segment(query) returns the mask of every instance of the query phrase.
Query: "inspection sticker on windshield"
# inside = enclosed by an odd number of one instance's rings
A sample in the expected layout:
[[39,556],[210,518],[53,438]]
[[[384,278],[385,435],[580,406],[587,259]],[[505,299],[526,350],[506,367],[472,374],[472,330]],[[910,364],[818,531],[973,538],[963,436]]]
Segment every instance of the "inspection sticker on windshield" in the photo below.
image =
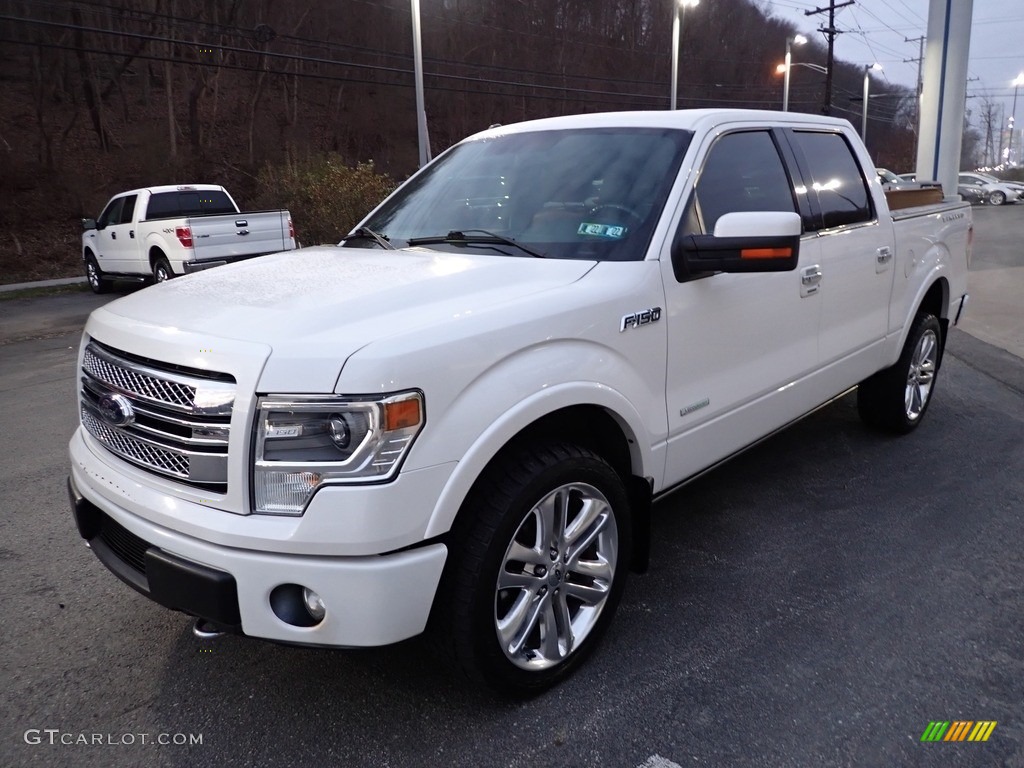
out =
[[615,239],[620,239],[626,235],[627,228],[620,225],[613,225],[584,222],[580,224],[577,234],[603,237]]

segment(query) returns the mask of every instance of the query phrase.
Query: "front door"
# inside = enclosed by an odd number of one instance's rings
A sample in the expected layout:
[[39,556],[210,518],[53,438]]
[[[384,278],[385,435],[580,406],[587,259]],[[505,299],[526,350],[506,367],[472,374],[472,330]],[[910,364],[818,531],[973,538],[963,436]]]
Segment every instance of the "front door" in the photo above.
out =
[[[743,274],[715,273],[677,282],[666,253],[662,259],[668,329],[667,386],[669,441],[667,449],[666,486],[672,485],[726,457],[808,410],[802,398],[802,381],[816,366],[820,303],[817,288],[820,265],[815,262],[816,252],[803,238],[797,271]],[[805,202],[797,197],[795,186],[780,153],[779,138],[768,130],[741,130],[708,138],[694,191],[681,222],[681,234],[713,233],[716,220],[725,213],[743,211],[785,211],[805,213]]]

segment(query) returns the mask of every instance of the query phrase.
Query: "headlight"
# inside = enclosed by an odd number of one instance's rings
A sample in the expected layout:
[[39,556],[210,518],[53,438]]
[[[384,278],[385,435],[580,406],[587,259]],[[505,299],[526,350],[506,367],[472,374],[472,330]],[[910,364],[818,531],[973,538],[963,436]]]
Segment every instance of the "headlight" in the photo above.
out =
[[254,513],[300,515],[317,488],[324,484],[379,482],[391,479],[397,472],[408,450],[424,423],[423,396],[418,392],[407,392],[380,398],[340,398],[293,396],[270,396],[261,398],[258,403],[254,460]]

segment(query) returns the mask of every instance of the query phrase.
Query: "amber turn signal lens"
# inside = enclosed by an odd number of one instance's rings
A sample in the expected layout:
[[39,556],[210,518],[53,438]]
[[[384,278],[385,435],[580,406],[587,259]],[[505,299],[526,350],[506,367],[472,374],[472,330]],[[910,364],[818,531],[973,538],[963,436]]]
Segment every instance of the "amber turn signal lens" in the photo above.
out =
[[420,401],[416,399],[409,399],[385,404],[385,430],[390,431],[417,426],[421,420]]

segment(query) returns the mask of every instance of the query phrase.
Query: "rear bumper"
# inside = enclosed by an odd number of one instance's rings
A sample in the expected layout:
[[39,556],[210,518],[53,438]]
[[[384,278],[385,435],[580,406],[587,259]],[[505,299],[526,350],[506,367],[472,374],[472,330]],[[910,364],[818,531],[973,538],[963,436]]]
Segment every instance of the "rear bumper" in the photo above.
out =
[[[387,555],[360,557],[307,556],[250,551],[211,544],[151,523],[99,497],[93,501],[83,495],[72,474],[68,479],[69,498],[78,529],[100,561],[124,582],[161,605],[209,620],[223,627],[268,640],[303,645],[355,647],[380,646],[404,640],[424,631],[448,549],[439,543]],[[302,586],[317,592],[327,609],[323,620],[310,626],[295,610]]]
[[280,252],[279,250],[275,250],[264,253],[249,254],[219,258],[214,260],[204,261],[183,261],[181,265],[183,273],[188,274],[205,270],[230,263],[242,261],[274,253]]

